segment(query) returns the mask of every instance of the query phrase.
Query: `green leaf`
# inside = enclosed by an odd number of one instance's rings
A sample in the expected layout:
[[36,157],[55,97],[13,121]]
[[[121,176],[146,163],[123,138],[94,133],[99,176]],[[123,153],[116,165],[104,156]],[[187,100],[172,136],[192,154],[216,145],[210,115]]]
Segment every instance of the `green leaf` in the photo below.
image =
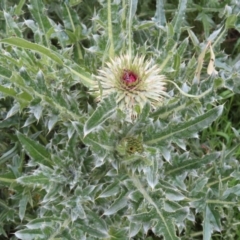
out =
[[180,175],[184,172],[191,170],[197,169],[206,164],[210,163],[218,158],[220,154],[215,152],[215,153],[210,154],[205,156],[205,157],[198,159],[189,159],[182,162],[182,161],[177,164],[172,165],[168,165],[166,168],[166,174],[168,175],[172,174],[176,175]]
[[[169,214],[159,207],[155,200],[151,198],[151,197],[144,187],[140,181],[136,176],[132,175],[131,178],[135,186],[141,193],[145,199],[152,208],[151,214],[149,213],[150,214],[145,217],[149,218],[149,215],[151,216],[150,219],[154,221],[155,219],[157,223],[154,228],[154,233],[155,231],[157,235],[162,236],[169,240],[179,240],[179,239],[176,235],[176,230],[172,220],[168,218]],[[136,220],[136,214],[135,216],[135,222]],[[132,217],[130,218],[134,221]],[[143,218],[140,220],[143,221]]]
[[93,222],[96,229],[101,229],[101,232],[105,233],[107,235],[108,230],[107,225],[104,219],[96,213],[89,209],[85,212],[87,212],[87,215],[89,219]]
[[43,217],[29,221],[26,225],[27,228],[32,229],[40,229],[44,226],[51,226],[55,224],[53,223],[60,222],[61,222],[61,219],[60,218],[52,217]]
[[180,45],[177,49],[178,54],[181,56],[183,56],[189,45],[189,38],[188,37],[186,38],[182,41]]
[[127,206],[127,194],[124,192],[122,192],[120,196],[116,199],[110,207],[109,209],[105,210],[104,215],[110,215],[114,214],[123,208]]
[[12,74],[12,70],[11,72],[10,70],[5,68],[0,65],[0,76],[7,78],[10,78]]
[[12,88],[7,87],[0,85],[0,92],[1,92],[5,95],[13,97],[17,99],[22,107],[23,108],[29,104],[29,103],[32,99],[31,95],[24,91],[19,94],[20,93],[18,93]]
[[6,22],[5,23],[8,27],[8,34],[12,35],[16,35],[16,36],[20,37],[22,36],[22,32],[17,23],[16,23],[11,15],[11,14],[8,13],[4,11],[4,17]]
[[129,216],[128,217],[131,222],[135,222],[139,224],[149,223],[150,226],[156,225],[153,227],[151,227],[154,233],[158,236],[164,236],[164,239],[169,240],[179,240],[178,236],[177,238],[175,231],[176,232],[173,222],[170,218],[168,218],[169,213],[168,213],[163,210],[158,209],[158,211],[161,211],[161,218],[159,218],[159,216],[155,209],[153,208],[150,212],[146,212]]
[[21,220],[22,221],[25,215],[26,207],[28,203],[29,197],[28,195],[24,195],[19,202],[19,217]]
[[131,56],[132,52],[133,36],[133,32],[132,30],[133,26],[132,22],[133,24],[133,19],[135,15],[137,8],[138,0],[130,0],[129,3],[128,21],[128,45],[129,43],[128,51]]
[[36,174],[27,176],[23,176],[17,179],[17,182],[24,185],[35,186],[44,186],[49,184],[49,177],[46,176],[42,173],[38,173]]
[[142,226],[140,225],[142,224],[131,222],[129,228],[129,237],[131,237],[131,238],[135,236],[140,230]]
[[149,119],[148,119],[151,108],[151,106],[149,102],[146,102],[146,103],[143,108],[141,113],[137,120],[134,124],[130,126],[129,130],[127,132],[127,136],[131,136],[136,134],[140,134],[142,133],[142,129],[146,123],[147,123]]
[[166,105],[160,107],[154,111],[155,112],[150,113],[150,117],[157,117],[161,119],[163,119],[167,117],[171,114],[175,112],[177,112],[187,107],[187,103],[185,102],[183,103],[179,101],[174,101],[174,102],[166,104]]
[[193,31],[189,28],[187,30],[190,38],[192,42],[195,47],[199,47],[199,41],[197,37]]
[[103,158],[107,155],[114,150],[114,146],[115,142],[114,136],[112,132],[104,130],[105,129],[100,129],[100,130],[96,132],[92,132],[85,137],[84,137],[83,141],[86,145],[91,146],[91,150],[98,156],[98,159]]
[[227,29],[233,28],[237,27],[235,26],[237,19],[238,21],[238,16],[234,14],[229,16],[228,17],[226,21],[225,26]]
[[34,43],[28,41],[21,38],[13,37],[9,38],[8,38],[0,40],[0,42],[8,44],[14,46],[18,47],[32,50],[43,54],[47,56],[54,61],[61,65],[63,65],[63,62],[58,54],[52,50],[41,45]]
[[78,218],[82,219],[86,218],[86,215],[83,207],[79,199],[76,204],[76,207],[73,209],[75,210],[75,214],[77,214]]
[[206,205],[205,210],[205,214],[203,224],[203,240],[211,240],[212,227],[210,222],[211,216],[211,212],[208,206],[209,205]]
[[119,191],[119,182],[117,181],[109,185],[102,191],[98,197],[99,198],[105,198],[107,197],[116,195]]
[[181,0],[183,1],[179,1],[179,4],[178,9],[172,21],[173,26],[174,30],[174,34],[176,39],[178,39],[180,35],[181,30],[181,26],[183,26],[183,24],[182,24],[184,20],[185,16],[186,9],[187,5],[187,0]]
[[103,99],[100,103],[97,108],[93,113],[92,115],[87,121],[84,126],[84,136],[88,135],[88,134],[96,129],[108,119],[112,116],[116,109],[115,93],[108,96],[110,97],[108,97]]
[[23,7],[26,1],[27,0],[20,0],[17,6],[14,11],[14,14],[19,15],[21,14],[22,10]]
[[15,232],[15,236],[20,239],[25,240],[40,239],[38,238],[43,239],[44,237],[44,236],[43,232],[39,229],[25,229]]
[[179,123],[179,124],[174,126],[170,124],[164,129],[159,129],[158,124],[157,124],[149,129],[148,130],[147,135],[145,138],[144,142],[147,144],[155,144],[161,141],[166,141],[167,139],[176,138],[187,138],[191,137],[196,133],[197,133],[207,127],[220,116],[223,110],[223,105],[216,107],[202,115],[199,116],[193,119],[186,122]]
[[101,228],[97,228],[89,226],[87,226],[82,224],[81,227],[82,230],[87,233],[91,236],[96,237],[97,239],[101,238],[100,239],[108,238],[110,236],[107,233],[103,232]]
[[50,167],[52,166],[51,155],[47,149],[42,145],[35,141],[31,139],[19,132],[17,134],[18,139],[23,146],[23,147],[30,157],[34,159],[34,161],[40,164],[46,165],[46,166]]
[[0,40],[0,42],[8,44],[14,46],[18,47],[32,50],[40,53],[48,57],[55,62],[65,67],[70,70],[73,74],[79,77],[84,85],[88,87],[93,85],[94,81],[91,78],[90,74],[84,69],[79,66],[71,67],[69,67],[73,65],[71,61],[71,65],[67,60],[65,64],[61,56],[56,52],[48,48],[38,44],[30,42],[21,38],[13,37],[9,38],[8,38]]
[[126,229],[122,228],[124,229],[120,229],[116,227],[112,227],[112,225],[109,230],[109,235],[111,236],[111,240],[126,240]]
[[0,85],[0,91],[4,94],[8,96],[15,97],[16,97],[17,94],[13,88],[5,87]]
[[156,3],[156,10],[154,18],[154,22],[155,22],[157,26],[165,26],[166,22],[166,20],[164,8],[164,1],[162,0],[157,0]]
[[147,181],[149,186],[152,188],[150,189],[154,189],[156,185],[158,182],[159,177],[158,172],[158,162],[155,157],[154,159],[150,159],[152,160],[152,165],[146,168],[145,172]]
[[164,239],[173,240],[179,240],[181,239],[176,236],[176,231],[174,223],[172,219],[170,218],[168,218],[169,213],[162,211],[162,218],[158,218],[156,222],[157,222],[155,226],[153,228],[153,232],[158,236],[163,236],[166,238]]
[[18,146],[20,146],[16,143],[11,149],[4,153],[2,155],[0,158],[0,165],[4,163],[9,159],[10,159],[16,155],[17,154]]
[[45,11],[44,6],[42,0],[32,0],[31,3],[31,5],[28,5],[28,7],[33,17],[37,23],[40,29],[41,33],[41,34],[45,40],[43,44],[49,47],[49,43],[48,34],[47,34],[49,30],[52,26],[51,27],[50,21],[44,12]]

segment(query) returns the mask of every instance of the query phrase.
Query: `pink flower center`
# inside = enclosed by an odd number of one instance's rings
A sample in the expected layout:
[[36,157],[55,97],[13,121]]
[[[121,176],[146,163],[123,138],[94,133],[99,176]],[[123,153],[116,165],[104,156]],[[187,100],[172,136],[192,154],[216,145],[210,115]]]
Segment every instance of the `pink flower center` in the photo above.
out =
[[133,72],[129,70],[124,70],[122,77],[123,82],[127,85],[131,85],[136,82],[138,78],[136,74]]

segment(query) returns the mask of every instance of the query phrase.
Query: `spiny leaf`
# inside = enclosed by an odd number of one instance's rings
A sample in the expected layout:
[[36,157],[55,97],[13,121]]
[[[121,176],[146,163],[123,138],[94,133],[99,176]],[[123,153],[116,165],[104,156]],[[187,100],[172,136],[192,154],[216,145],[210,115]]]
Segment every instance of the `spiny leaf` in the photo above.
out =
[[205,157],[198,159],[190,159],[186,161],[182,162],[179,162],[179,166],[177,165],[169,165],[166,169],[166,174],[168,175],[170,174],[179,175],[186,171],[193,170],[191,169],[196,169],[200,167],[205,164],[210,163],[218,158],[220,154],[218,153],[214,153],[210,154],[205,156]]
[[19,140],[30,157],[34,159],[35,162],[48,166],[52,166],[51,155],[44,146],[35,141],[31,139],[19,132],[18,131],[17,136]]
[[204,114],[199,116],[192,120],[185,122],[179,123],[178,125],[174,126],[168,125],[168,127],[162,130],[152,129],[148,129],[148,135],[144,142],[147,144],[155,144],[161,141],[173,138],[188,138],[194,136],[192,135],[207,127],[220,116],[223,110],[223,106],[221,105],[209,111]]
[[102,101],[92,115],[87,121],[85,124],[84,129],[84,136],[88,135],[91,132],[96,129],[102,124],[109,118],[112,116],[115,111],[116,107],[115,94],[112,94],[108,97],[103,99]]
[[44,234],[43,234],[42,230],[38,229],[22,229],[24,230],[20,230],[16,232],[15,231],[15,236],[20,239],[25,240],[39,239],[43,239],[44,238]]
[[41,186],[41,185],[43,186],[49,183],[49,178],[43,174],[42,173],[38,173],[38,174],[26,176],[23,176],[17,179],[17,182],[24,185],[35,186]]
[[166,19],[164,9],[164,1],[162,0],[157,0],[156,3],[156,10],[154,18],[154,22],[155,21],[157,26],[165,26],[166,22]]
[[10,70],[5,68],[0,65],[0,76],[7,78],[10,78],[12,74],[12,70],[11,72]]
[[177,13],[175,15],[174,19],[172,20],[174,27],[174,32],[177,39],[178,39],[180,35],[181,27],[183,25],[182,23],[184,20],[184,18],[186,10],[187,4],[187,0],[181,0],[183,1],[179,1],[179,4]]
[[176,232],[175,227],[172,220],[168,218],[168,213],[167,213],[162,209],[161,209],[155,201],[156,200],[151,198],[151,197],[145,189],[139,179],[134,175],[132,175],[131,178],[135,186],[141,193],[150,206],[152,206],[152,211],[151,211],[154,216],[152,219],[157,220],[157,223],[154,230],[156,231],[156,234],[163,236],[167,239],[170,240],[178,240],[180,239],[176,236]]
[[4,43],[18,47],[32,50],[43,54],[47,56],[54,61],[61,65],[63,65],[63,61],[61,59],[58,55],[57,53],[50,49],[38,44],[30,42],[24,39],[15,37],[10,37],[12,38],[8,38],[0,40],[0,42]]
[[39,229],[43,227],[45,225],[50,226],[57,222],[61,222],[61,219],[56,217],[43,217],[29,221],[26,225],[29,229]]
[[110,207],[110,208],[105,211],[104,214],[105,215],[110,215],[114,214],[118,211],[125,207],[126,205],[127,207],[127,197],[125,192],[123,192],[113,203]]

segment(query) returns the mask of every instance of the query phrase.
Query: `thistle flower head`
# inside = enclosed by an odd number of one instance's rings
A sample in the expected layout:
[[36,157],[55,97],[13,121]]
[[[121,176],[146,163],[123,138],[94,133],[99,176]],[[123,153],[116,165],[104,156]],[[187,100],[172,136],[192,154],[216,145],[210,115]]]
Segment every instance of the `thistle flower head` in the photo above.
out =
[[[106,66],[99,70],[99,74],[97,77],[101,85],[102,96],[100,96],[96,99],[99,100],[114,92],[116,93],[116,101],[119,107],[126,115],[127,119],[132,119],[136,117],[138,113],[137,106],[140,107],[140,111],[148,100],[151,104],[152,108],[154,108],[159,105],[160,105],[164,97],[168,96],[166,92],[165,83],[164,78],[165,80],[165,75],[160,75],[160,71],[157,65],[153,65],[151,60],[145,60],[143,56],[136,56],[132,58],[128,55],[123,55],[112,59],[106,63]],[[93,88],[100,93],[98,84]]]

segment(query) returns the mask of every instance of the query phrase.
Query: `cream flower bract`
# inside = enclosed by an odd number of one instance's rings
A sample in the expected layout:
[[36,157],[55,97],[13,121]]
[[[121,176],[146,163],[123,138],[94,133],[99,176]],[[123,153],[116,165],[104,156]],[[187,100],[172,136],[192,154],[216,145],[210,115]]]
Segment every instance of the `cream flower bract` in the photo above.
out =
[[150,102],[152,107],[154,108],[162,102],[164,97],[168,96],[166,92],[165,83],[165,75],[160,75],[160,71],[158,65],[153,65],[151,60],[145,60],[143,56],[136,56],[132,59],[129,55],[123,55],[112,59],[106,63],[106,66],[99,70],[99,75],[95,77],[99,80],[102,90],[100,91],[98,83],[94,88],[95,91],[98,91],[99,95],[102,93],[97,99],[98,101],[110,94],[114,92],[116,93],[116,101],[119,107],[126,115],[127,119],[132,119],[136,117],[138,113],[136,110],[137,106],[139,106],[141,110],[147,101]]

